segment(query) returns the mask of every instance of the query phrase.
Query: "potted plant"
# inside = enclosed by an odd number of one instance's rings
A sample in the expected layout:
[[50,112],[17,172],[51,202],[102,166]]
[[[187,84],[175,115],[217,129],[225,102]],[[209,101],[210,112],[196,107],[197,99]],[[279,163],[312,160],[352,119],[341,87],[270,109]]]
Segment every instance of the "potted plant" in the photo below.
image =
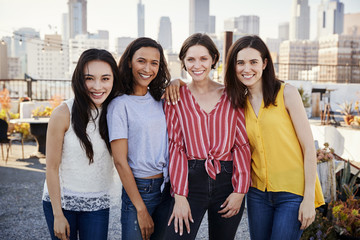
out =
[[317,149],[317,170],[320,182],[323,192],[325,200],[326,203],[330,203],[332,201],[336,200],[336,182],[334,161],[334,149],[330,147],[328,143],[324,143],[324,147],[322,148]]
[[354,120],[354,116],[352,114],[352,102],[345,101],[343,104],[339,104],[341,111],[339,112],[344,115],[343,118],[346,124],[346,125],[350,125],[353,120]]
[[360,239],[360,203],[360,199],[355,199],[353,195],[344,202],[340,200],[333,203],[332,206],[332,214],[333,218],[334,228],[338,235],[340,239]]
[[305,93],[305,91],[303,87],[299,87],[301,88],[298,88],[299,93],[302,99],[303,105],[306,111],[308,118],[312,117],[311,116],[311,99],[309,94]]

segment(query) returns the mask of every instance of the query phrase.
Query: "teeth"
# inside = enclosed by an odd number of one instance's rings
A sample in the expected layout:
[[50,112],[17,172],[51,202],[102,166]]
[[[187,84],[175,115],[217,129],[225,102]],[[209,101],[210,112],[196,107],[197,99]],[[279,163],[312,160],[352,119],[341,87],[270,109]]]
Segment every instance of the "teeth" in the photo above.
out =
[[100,96],[104,93],[91,93],[96,96]]
[[145,75],[141,74],[139,75],[143,78],[150,78],[150,75]]
[[253,77],[253,75],[243,75],[244,78],[249,78]]
[[194,71],[195,74],[200,74],[204,72],[205,71],[198,71],[196,72]]

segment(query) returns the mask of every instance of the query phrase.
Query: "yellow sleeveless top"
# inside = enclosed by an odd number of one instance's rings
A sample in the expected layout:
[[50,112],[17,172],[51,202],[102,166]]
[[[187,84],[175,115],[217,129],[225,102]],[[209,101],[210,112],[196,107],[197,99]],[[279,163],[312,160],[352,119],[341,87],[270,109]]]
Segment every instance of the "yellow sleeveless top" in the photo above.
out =
[[[265,108],[263,101],[257,117],[248,99],[245,110],[246,128],[250,143],[252,156],[251,173],[252,186],[262,191],[278,192],[283,191],[303,196],[305,184],[304,169],[304,160],[303,153],[290,117],[286,109],[284,102],[284,84],[282,84],[276,98],[276,106],[272,105]],[[315,206],[317,207],[324,204],[324,199],[318,177],[316,175],[315,198]]]

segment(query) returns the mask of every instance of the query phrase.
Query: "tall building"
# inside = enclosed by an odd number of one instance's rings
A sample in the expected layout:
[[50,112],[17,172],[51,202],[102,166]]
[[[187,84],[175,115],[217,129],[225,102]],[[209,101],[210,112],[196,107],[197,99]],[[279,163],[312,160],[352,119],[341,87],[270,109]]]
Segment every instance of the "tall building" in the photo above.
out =
[[278,38],[282,40],[282,41],[289,40],[289,22],[282,22],[284,23],[280,23],[278,27]]
[[336,34],[341,34],[343,33],[344,21],[344,4],[340,2],[338,1],[340,0],[322,0],[322,3],[319,5],[318,10],[318,14],[317,19],[318,17],[317,36],[319,38],[325,36]]
[[360,36],[360,13],[350,13],[344,15],[344,33],[345,35]]
[[326,36],[319,38],[319,63],[321,63],[320,68],[318,80],[321,81],[341,83],[360,83],[360,68],[359,64],[360,60],[360,38],[357,36],[352,36],[335,34],[330,36]]
[[138,37],[144,37],[145,35],[145,9],[144,4],[142,4],[141,0],[139,0],[139,3],[137,5],[137,11],[138,29]]
[[[68,66],[69,62],[68,57],[68,52],[63,49],[62,43],[62,39],[61,35],[55,34],[50,35],[45,35],[44,37],[43,44],[37,44],[40,42],[37,40],[30,40],[29,45],[27,50],[27,54],[29,59],[27,66],[27,74],[33,78],[44,79],[54,79],[58,80],[65,79],[69,79],[68,70]],[[52,97],[49,91],[47,98],[48,97]],[[45,94],[46,90],[45,92],[40,94]]]
[[115,50],[118,56],[121,56],[124,52],[129,44],[133,41],[135,40],[135,38],[127,37],[120,37],[115,39]]
[[79,34],[86,34],[87,32],[87,0],[70,0],[68,1],[69,13],[69,37],[72,38]]
[[209,31],[209,0],[190,0],[189,9],[190,10],[189,15],[189,33],[190,35],[196,33],[201,32],[199,33],[204,33]]
[[0,46],[0,79],[7,79],[8,77],[8,64],[7,47],[7,43],[6,45],[5,41],[1,41]]
[[318,41],[302,40],[296,40],[292,41],[284,41],[280,44],[279,57],[279,73],[278,77],[282,80],[298,80],[301,73],[301,71],[308,70],[317,65],[318,63],[318,51],[319,47],[318,45]]
[[251,34],[255,35],[259,35],[259,23],[260,21],[258,16],[252,15],[242,15],[242,16],[230,18],[224,21],[224,30],[227,31],[232,31],[238,33],[236,34],[244,35]]
[[61,30],[62,37],[63,41],[67,41],[69,38],[70,29],[69,24],[69,15],[68,13],[64,13],[62,14],[61,23],[62,23]]
[[216,16],[211,15],[210,17],[209,15],[209,28],[208,33],[213,34],[215,33],[216,27]]
[[289,39],[292,40],[304,40],[309,39],[310,33],[310,8],[308,4],[308,0],[293,0],[292,8],[292,12],[290,21],[289,30]]
[[165,16],[164,16],[160,18],[158,34],[158,41],[162,46],[164,50],[172,50],[172,27],[171,22],[169,17]]

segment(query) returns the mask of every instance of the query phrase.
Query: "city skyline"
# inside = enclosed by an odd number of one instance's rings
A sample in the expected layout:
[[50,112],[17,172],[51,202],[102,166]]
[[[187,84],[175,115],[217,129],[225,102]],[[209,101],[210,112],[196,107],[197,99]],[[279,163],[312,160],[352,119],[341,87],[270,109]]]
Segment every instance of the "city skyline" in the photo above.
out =
[[[30,27],[40,32],[42,39],[45,34],[61,33],[61,20],[62,14],[68,12],[67,0],[56,0],[52,1],[40,0],[35,1],[17,0],[12,1],[0,0],[0,38],[4,36],[12,36],[14,31],[22,27]],[[241,15],[256,15],[260,17],[260,36],[265,40],[268,38],[277,38],[278,34],[278,27],[280,23],[290,21],[292,0],[276,0],[272,1],[260,0],[251,2],[238,0],[210,0],[210,15],[216,16],[216,33],[218,34],[222,32],[224,28],[224,21],[231,17],[237,17]],[[89,0],[87,2],[88,31],[92,33],[101,30],[109,30],[109,38],[110,50],[114,50],[115,38],[122,37],[137,37],[137,6],[138,0],[127,1],[123,0],[107,0],[103,1]],[[143,0],[142,3],[145,7],[145,35],[157,40],[158,29],[160,16],[169,16],[172,24],[173,32],[173,50],[178,51],[182,43],[189,34],[189,0],[175,1],[177,0]],[[316,16],[317,10],[322,0],[309,0],[311,28],[310,31],[310,39],[315,39],[317,22]],[[344,13],[355,13],[360,12],[360,1],[354,0],[341,0],[345,7]]]

